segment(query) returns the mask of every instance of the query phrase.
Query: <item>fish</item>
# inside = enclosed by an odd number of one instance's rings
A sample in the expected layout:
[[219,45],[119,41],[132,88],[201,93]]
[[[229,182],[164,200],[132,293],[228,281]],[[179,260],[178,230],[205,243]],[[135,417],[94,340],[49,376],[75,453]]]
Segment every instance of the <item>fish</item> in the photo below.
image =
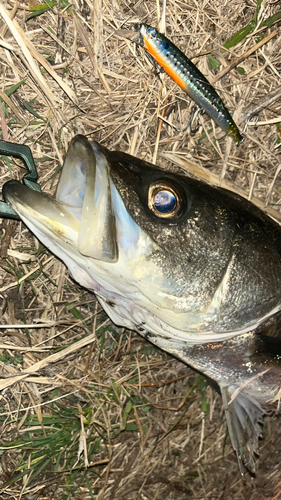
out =
[[116,32],[117,35],[128,39],[145,49],[150,58],[163,68],[165,71],[198,106],[226,133],[230,135],[237,145],[241,144],[245,139],[240,133],[236,124],[222,100],[214,88],[203,74],[199,70],[175,44],[165,36],[152,27],[146,24],[135,24],[131,30],[122,29]]
[[112,151],[80,134],[71,140],[54,197],[30,189],[19,181],[10,180],[3,187],[3,195],[6,202],[45,246],[65,263],[72,278],[81,285],[94,293],[113,323],[135,331],[158,347],[174,356],[208,378],[217,388],[221,395],[230,437],[242,473],[255,471],[263,418],[267,411],[279,405],[281,381],[280,361],[281,357],[281,229],[277,223],[249,201],[232,192],[209,185],[180,173],[173,173],[120,151]]

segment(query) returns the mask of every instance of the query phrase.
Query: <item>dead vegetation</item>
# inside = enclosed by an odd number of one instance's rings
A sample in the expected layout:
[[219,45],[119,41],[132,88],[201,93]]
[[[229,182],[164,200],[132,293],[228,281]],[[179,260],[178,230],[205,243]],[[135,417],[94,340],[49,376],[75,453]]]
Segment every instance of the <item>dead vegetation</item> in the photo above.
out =
[[[242,192],[280,220],[280,181],[281,107],[280,103],[281,41],[278,2],[235,1],[191,2],[176,0],[127,2],[99,0],[55,1],[21,3],[10,0],[0,2],[0,114],[2,139],[30,146],[36,162],[43,191],[53,193],[69,141],[76,133],[82,133],[112,149],[117,149],[173,169],[183,169],[208,181]],[[266,439],[262,441],[258,477],[242,480],[226,432],[220,397],[186,366],[154,348],[136,334],[114,327],[89,293],[76,285],[68,276],[63,264],[46,251],[21,223],[3,221],[1,225],[1,262],[0,423],[1,443],[0,494],[3,499],[77,499],[118,500],[195,499],[276,500],[281,497],[281,437],[277,418],[268,419],[265,425]],[[145,22],[158,27],[191,58],[214,85],[242,129],[245,122],[245,114],[259,113],[259,122],[250,122],[243,145],[238,148],[206,116],[198,117],[201,126],[194,137],[184,130],[194,103],[165,75],[156,76],[151,66],[132,44],[117,37],[114,31],[132,22]],[[16,159],[1,157],[1,185],[10,178],[21,178],[25,170]],[[222,46],[231,39],[228,50]]]

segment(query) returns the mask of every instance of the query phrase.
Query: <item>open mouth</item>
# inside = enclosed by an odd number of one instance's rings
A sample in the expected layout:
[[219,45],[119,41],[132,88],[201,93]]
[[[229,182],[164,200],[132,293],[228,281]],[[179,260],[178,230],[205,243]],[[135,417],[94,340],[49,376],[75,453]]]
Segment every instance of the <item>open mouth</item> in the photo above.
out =
[[3,188],[3,194],[6,201],[19,214],[22,219],[41,240],[49,237],[60,245],[69,248],[72,244],[72,250],[77,250],[80,254],[103,262],[114,263],[118,262],[120,246],[128,246],[128,239],[137,242],[139,235],[139,227],[129,218],[121,198],[110,177],[110,163],[101,147],[95,142],[90,143],[85,137],[78,135],[71,142],[63,167],[55,198],[51,198],[44,194],[33,191],[17,181],[8,181]]

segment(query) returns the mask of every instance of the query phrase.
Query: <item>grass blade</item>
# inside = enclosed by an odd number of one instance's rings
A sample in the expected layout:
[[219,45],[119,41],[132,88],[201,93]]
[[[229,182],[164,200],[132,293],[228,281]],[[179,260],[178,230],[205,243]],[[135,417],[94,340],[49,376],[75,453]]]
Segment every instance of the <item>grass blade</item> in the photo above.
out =
[[271,16],[265,20],[261,23],[261,27],[265,26],[269,28],[270,27],[274,24],[279,20],[281,19],[281,11],[278,12],[272,16]]
[[248,25],[240,30],[231,37],[224,45],[225,49],[229,49],[236,45],[241,41],[251,32],[254,27],[251,22],[251,24]]

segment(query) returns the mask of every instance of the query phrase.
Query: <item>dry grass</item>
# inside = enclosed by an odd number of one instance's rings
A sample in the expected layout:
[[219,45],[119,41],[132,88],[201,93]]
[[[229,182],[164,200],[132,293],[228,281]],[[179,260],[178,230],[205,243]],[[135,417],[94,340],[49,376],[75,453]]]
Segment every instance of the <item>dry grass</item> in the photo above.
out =
[[[281,107],[280,103],[281,37],[278,23],[271,28],[261,27],[263,20],[278,12],[278,3],[263,1],[255,28],[232,49],[223,52],[222,46],[232,35],[252,21],[256,10],[256,1],[199,2],[149,0],[135,3],[101,0],[79,0],[68,7],[66,0],[27,21],[30,9],[36,2],[22,3],[11,0],[0,3],[0,116],[3,139],[30,146],[37,163],[42,190],[53,194],[68,142],[75,134],[82,133],[112,149],[118,149],[174,169],[182,168],[213,183],[227,186],[251,198],[280,220],[280,135]],[[0,345],[1,395],[0,495],[4,499],[95,498],[99,500],[214,499],[279,499],[281,488],[281,437],[277,419],[272,418],[265,426],[266,439],[262,441],[258,477],[254,480],[248,476],[242,482],[228,438],[219,396],[204,384],[184,365],[152,347],[137,335],[114,327],[97,305],[93,296],[72,282],[61,263],[41,246],[22,224],[4,221],[1,226],[1,341]],[[129,21],[158,25],[189,56],[215,85],[237,122],[243,127],[245,110],[259,112],[259,123],[248,127],[245,142],[238,148],[204,116],[195,138],[182,131],[188,121],[192,104],[185,94],[165,75],[155,76],[147,59],[138,55],[133,45],[115,36],[114,32]],[[1,183],[12,177],[21,178],[24,171],[16,161],[1,159]],[[50,443],[48,464],[44,441],[56,427],[55,416],[61,418],[59,433],[62,445],[54,456],[56,439]],[[210,55],[222,63],[214,73],[208,62]],[[33,465],[43,457],[41,472],[36,477]],[[27,469],[29,473],[13,482],[14,476]]]

